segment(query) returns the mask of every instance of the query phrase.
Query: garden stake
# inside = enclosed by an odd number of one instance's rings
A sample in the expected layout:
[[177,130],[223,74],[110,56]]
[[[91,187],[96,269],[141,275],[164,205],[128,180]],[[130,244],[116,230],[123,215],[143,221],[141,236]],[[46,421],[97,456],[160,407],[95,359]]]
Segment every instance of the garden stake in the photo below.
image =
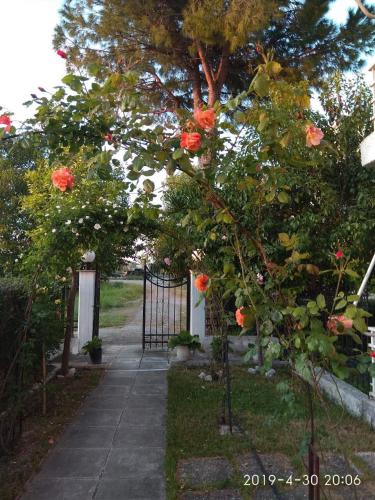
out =
[[228,413],[228,420],[230,431],[231,435],[232,433],[232,419],[231,396],[230,374],[229,365],[229,355],[228,357],[229,344],[226,333],[225,335],[224,346],[224,361],[225,365],[226,383],[226,398]]
[[42,367],[43,387],[43,392],[42,396],[43,400],[42,405],[42,412],[43,416],[45,416],[47,411],[47,403],[46,384],[46,380],[47,370],[46,365],[45,346],[43,342],[42,349]]

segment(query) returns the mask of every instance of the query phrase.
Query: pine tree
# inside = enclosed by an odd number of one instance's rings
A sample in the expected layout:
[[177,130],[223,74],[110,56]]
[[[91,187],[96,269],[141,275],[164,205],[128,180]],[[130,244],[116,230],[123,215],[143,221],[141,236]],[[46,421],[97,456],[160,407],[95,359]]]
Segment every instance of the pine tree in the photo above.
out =
[[329,73],[335,70],[358,69],[363,63],[363,57],[370,53],[375,37],[375,32],[370,20],[363,16],[359,9],[350,11],[346,25],[338,26],[326,17],[332,0],[80,0],[66,0],[61,12],[61,22],[56,28],[54,43],[56,48],[64,47],[68,53],[68,65],[81,67],[100,79],[112,71],[121,73],[134,69],[142,75],[140,87],[146,98],[153,99],[158,107],[168,109],[184,106],[190,108],[204,102],[210,105],[216,100],[247,89],[252,73],[261,61],[260,51],[273,49],[277,60],[286,68],[291,78],[309,78],[315,86]]

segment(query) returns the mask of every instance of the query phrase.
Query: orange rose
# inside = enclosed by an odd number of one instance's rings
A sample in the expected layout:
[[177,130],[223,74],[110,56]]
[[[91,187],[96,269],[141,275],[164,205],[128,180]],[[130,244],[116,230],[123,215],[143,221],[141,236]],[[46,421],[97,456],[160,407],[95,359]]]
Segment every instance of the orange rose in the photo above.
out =
[[201,146],[201,136],[199,133],[195,132],[189,133],[184,131],[181,135],[180,146],[190,151],[194,151],[194,152],[199,150]]
[[205,292],[207,289],[208,288],[209,276],[208,276],[204,274],[201,274],[197,276],[194,283],[196,288],[201,292]]
[[347,318],[343,315],[339,315],[341,316],[330,316],[327,323],[327,328],[333,333],[337,335],[343,332],[339,332],[337,328],[341,325],[344,329],[345,330],[352,328],[353,324],[353,323],[352,319]]
[[244,327],[244,324],[246,316],[242,313],[242,309],[244,309],[244,307],[243,306],[238,309],[237,309],[235,313],[236,321],[239,326]]
[[194,117],[196,122],[200,128],[205,129],[211,129],[214,127],[215,123],[216,116],[214,110],[211,108],[204,110],[197,108],[194,112]]
[[62,167],[52,172],[51,178],[53,185],[61,191],[64,192],[68,189],[72,189],[74,185],[75,179],[70,169],[66,167]]
[[323,138],[324,134],[321,129],[316,127],[312,125],[311,125],[306,128],[306,145],[307,147],[318,146]]

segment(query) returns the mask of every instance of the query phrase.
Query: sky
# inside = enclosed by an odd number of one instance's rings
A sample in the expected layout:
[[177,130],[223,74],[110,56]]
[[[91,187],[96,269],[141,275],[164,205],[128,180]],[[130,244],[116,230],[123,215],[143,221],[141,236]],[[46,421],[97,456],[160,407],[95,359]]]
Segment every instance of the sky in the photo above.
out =
[[[64,0],[0,0],[0,105],[6,110],[14,113],[13,122],[17,125],[16,119],[21,120],[32,113],[31,109],[28,110],[22,106],[23,102],[30,99],[30,93],[38,93],[37,87],[41,86],[47,89],[59,84],[65,73],[65,67],[64,60],[57,56],[52,47],[52,40],[54,28],[59,18],[58,12]],[[330,17],[339,23],[345,21],[347,9],[356,5],[354,0],[336,0],[331,8]],[[375,62],[375,51],[374,58],[368,60],[368,66],[364,68],[365,76],[370,77],[367,69],[371,62]],[[375,6],[375,0],[371,0],[368,4]]]

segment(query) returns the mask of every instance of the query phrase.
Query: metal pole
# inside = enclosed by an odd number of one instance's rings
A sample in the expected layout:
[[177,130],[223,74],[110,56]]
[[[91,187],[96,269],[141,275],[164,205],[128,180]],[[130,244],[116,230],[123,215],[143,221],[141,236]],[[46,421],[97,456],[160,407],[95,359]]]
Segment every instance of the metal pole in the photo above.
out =
[[187,277],[187,288],[186,307],[186,328],[190,333],[190,317],[191,297],[191,274],[189,270]]
[[93,326],[93,335],[92,333],[93,338],[99,336],[99,328],[100,306],[100,272],[98,266],[96,265],[95,281],[94,302]]
[[226,388],[226,397],[228,412],[228,420],[230,432],[232,435],[232,417],[231,396],[230,372],[229,365],[229,354],[228,356],[229,348],[229,344],[226,333],[225,335],[224,344],[225,362],[225,366]]
[[144,265],[144,269],[143,286],[143,318],[142,333],[143,331],[142,338],[142,342],[143,352],[145,349],[145,336],[146,308],[146,268],[147,270],[146,265]]

